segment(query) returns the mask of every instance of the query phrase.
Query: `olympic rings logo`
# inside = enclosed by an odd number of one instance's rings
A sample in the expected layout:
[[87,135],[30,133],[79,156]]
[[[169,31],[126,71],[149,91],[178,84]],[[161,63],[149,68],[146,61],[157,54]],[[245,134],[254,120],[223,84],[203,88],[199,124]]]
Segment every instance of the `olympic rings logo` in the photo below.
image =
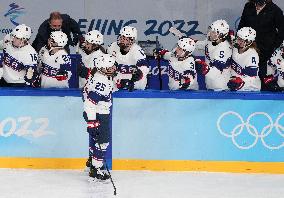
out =
[[[280,124],[279,123],[283,116],[284,116],[284,112],[279,115],[274,124],[272,119],[267,113],[263,112],[257,112],[253,113],[248,117],[246,121],[244,121],[243,117],[239,114],[233,111],[229,111],[224,113],[218,118],[217,123],[217,127],[220,133],[224,136],[231,139],[234,145],[238,148],[244,150],[250,149],[254,147],[257,143],[259,139],[260,139],[264,147],[265,147],[272,150],[278,150],[284,147],[284,139],[281,144],[274,146],[276,145],[269,145],[265,139],[267,137],[272,133],[273,129],[274,128],[279,135],[284,138],[284,127]],[[230,115],[236,117],[239,121],[240,119],[240,123],[235,126],[231,131],[225,131],[221,126],[221,124],[224,118]],[[248,145],[241,145],[237,142],[236,138],[245,130],[243,129],[246,129],[249,135],[253,137],[254,139],[252,143]],[[263,116],[264,117],[268,120],[269,124],[265,125],[260,132],[257,129],[251,122],[252,119],[259,116]]]

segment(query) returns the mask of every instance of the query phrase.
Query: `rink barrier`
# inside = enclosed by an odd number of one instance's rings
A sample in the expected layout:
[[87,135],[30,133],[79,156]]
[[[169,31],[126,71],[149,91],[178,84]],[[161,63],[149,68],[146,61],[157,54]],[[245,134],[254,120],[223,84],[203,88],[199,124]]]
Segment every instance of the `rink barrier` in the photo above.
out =
[[[215,118],[212,124],[209,118],[214,118],[215,114],[219,116],[228,110],[236,112],[245,119],[255,111],[265,111],[275,124],[277,119],[282,114],[284,95],[280,93],[258,92],[253,93],[219,92],[207,92],[203,91],[193,92],[173,92],[152,90],[131,92],[123,91],[114,93],[113,123],[112,121],[113,137],[112,170],[142,170],[165,171],[199,171],[284,174],[283,148],[277,141],[270,144],[269,139],[264,139],[268,144],[262,144],[259,136],[257,143],[246,149],[239,149],[230,138],[224,136],[217,130]],[[0,98],[2,106],[0,121],[2,121],[3,116],[20,115],[30,116],[34,119],[34,115],[42,114],[50,118],[51,126],[50,130],[61,129],[56,136],[45,136],[49,138],[40,140],[29,137],[24,138],[36,144],[20,146],[25,142],[21,142],[22,138],[14,136],[10,139],[12,132],[5,131],[0,133],[0,168],[63,169],[84,169],[87,151],[87,135],[81,132],[84,128],[84,122],[81,116],[81,94],[79,89],[15,89],[3,88],[0,93]],[[180,125],[179,134],[182,136],[171,136],[176,132],[170,128],[180,120],[169,121],[176,117],[185,119],[186,126]],[[45,109],[38,108],[39,102],[48,103]],[[64,117],[65,123],[55,122],[58,117]],[[54,108],[62,111],[56,112],[55,121],[52,120]],[[194,124],[198,124],[200,120],[201,125],[194,129]],[[18,107],[11,111],[10,105]],[[191,118],[197,118],[192,125]],[[1,137],[1,133],[7,136],[5,138]],[[52,108],[53,103],[59,106]],[[169,120],[166,114],[171,114]],[[183,146],[177,146],[178,141]],[[250,145],[240,145],[240,148]],[[181,131],[186,128],[189,132]],[[19,108],[18,102],[23,105]],[[75,116],[73,121],[68,120]],[[209,130],[204,130],[203,125]],[[198,133],[192,133],[198,129]],[[207,124],[202,124],[205,120]],[[72,136],[69,135],[72,130]],[[199,133],[202,138],[198,137]]]
[[284,174],[284,162],[252,162],[230,161],[201,161],[179,160],[140,160],[130,159],[132,160],[126,159],[127,160],[119,159],[113,159],[113,170],[135,170],[144,171],[148,170],[153,171],[197,171],[216,172],[220,172],[243,173],[257,173],[280,174]]

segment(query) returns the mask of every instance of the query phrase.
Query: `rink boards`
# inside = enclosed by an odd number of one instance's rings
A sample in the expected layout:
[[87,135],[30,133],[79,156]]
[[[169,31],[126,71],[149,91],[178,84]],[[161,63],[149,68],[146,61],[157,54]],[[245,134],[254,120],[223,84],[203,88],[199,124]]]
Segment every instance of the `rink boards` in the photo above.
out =
[[[259,93],[225,93],[203,92],[180,92],[156,91],[146,90],[148,91],[122,92],[114,93],[112,125],[112,152],[108,153],[109,164],[115,170],[200,171],[266,173],[284,173],[284,135],[283,102],[284,98],[283,94]],[[67,91],[51,89],[43,90],[8,90],[1,90],[0,135],[0,168],[32,168],[79,169],[84,167],[85,159],[88,154],[88,137],[85,131],[85,124],[82,116],[82,103],[79,90],[73,89]]]

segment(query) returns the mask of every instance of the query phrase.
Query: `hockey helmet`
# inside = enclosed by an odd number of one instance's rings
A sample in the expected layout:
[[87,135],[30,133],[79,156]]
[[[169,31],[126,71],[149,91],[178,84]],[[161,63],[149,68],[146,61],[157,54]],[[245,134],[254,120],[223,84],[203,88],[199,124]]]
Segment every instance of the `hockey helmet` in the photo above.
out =
[[85,35],[85,40],[90,43],[93,44],[102,45],[103,43],[103,35],[97,30],[93,30],[89,32]]
[[239,31],[238,29],[237,36],[238,37],[246,41],[252,42],[255,41],[256,36],[256,32],[253,28],[249,27],[245,27],[241,28]]
[[220,20],[215,21],[211,24],[209,28],[210,28],[210,30],[215,32],[220,36],[218,37],[223,37],[227,35],[229,32],[229,27],[228,23],[224,20],[220,19]]
[[186,38],[183,38],[179,39],[178,44],[179,47],[185,51],[189,52],[191,55],[195,49],[195,41],[193,39],[185,37]]
[[11,33],[11,36],[13,36],[19,39],[22,39],[29,40],[31,36],[31,28],[25,25],[26,24],[23,24],[16,26]]
[[57,45],[56,47],[63,47],[61,48],[65,47],[66,43],[67,45],[68,39],[68,38],[66,34],[61,31],[53,31],[50,36],[51,40],[52,38],[54,42],[58,44]]
[[137,29],[134,27],[128,26],[123,27],[120,31],[120,36],[124,36],[128,38],[131,38],[135,40],[137,39]]

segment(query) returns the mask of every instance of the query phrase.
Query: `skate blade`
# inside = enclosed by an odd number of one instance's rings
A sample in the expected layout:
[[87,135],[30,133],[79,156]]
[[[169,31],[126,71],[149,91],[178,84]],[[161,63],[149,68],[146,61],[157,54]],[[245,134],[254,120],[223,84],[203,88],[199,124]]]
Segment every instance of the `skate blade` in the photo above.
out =
[[90,184],[109,184],[110,183],[110,179],[106,180],[102,180],[95,178],[89,177],[88,180]]

